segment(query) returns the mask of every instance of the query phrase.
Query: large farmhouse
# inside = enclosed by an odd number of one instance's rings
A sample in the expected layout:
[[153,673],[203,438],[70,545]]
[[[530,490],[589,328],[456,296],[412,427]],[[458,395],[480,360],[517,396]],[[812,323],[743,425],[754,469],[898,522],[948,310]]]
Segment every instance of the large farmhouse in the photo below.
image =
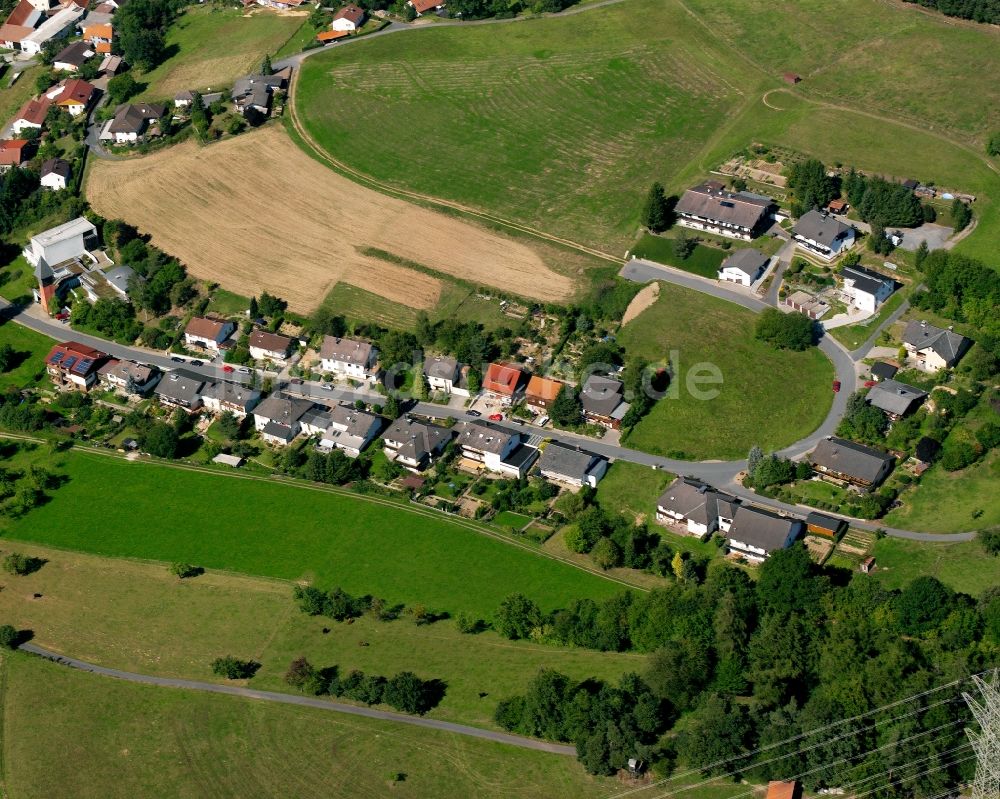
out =
[[835,481],[849,484],[864,489],[873,488],[883,481],[892,469],[894,457],[860,444],[834,437],[820,440],[810,457],[810,462],[816,472]]
[[686,191],[675,208],[679,225],[724,236],[748,241],[763,232],[767,222],[770,218],[773,201],[770,197],[743,192],[734,193],[725,190],[722,184],[715,181],[709,181]]
[[831,216],[814,209],[803,215],[792,229],[792,234],[798,246],[826,260],[833,260],[852,246],[855,241],[855,232],[853,227]]

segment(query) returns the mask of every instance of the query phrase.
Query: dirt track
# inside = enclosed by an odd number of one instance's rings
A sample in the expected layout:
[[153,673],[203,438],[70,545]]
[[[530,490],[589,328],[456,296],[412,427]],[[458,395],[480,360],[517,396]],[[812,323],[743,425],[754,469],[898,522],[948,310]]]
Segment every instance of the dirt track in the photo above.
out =
[[473,282],[548,301],[566,300],[574,292],[572,280],[551,270],[534,250],[519,241],[367,189],[321,166],[300,151],[281,129],[274,126],[208,146],[186,143],[147,157],[119,162],[95,161],[85,190],[94,210],[108,218],[121,218],[152,234],[154,243],[183,260],[192,275],[214,281],[243,295],[266,290],[286,298],[295,310],[306,312],[318,305],[331,287],[342,281],[415,308],[432,308],[440,295],[441,282],[427,274],[359,254],[358,248],[372,247]]

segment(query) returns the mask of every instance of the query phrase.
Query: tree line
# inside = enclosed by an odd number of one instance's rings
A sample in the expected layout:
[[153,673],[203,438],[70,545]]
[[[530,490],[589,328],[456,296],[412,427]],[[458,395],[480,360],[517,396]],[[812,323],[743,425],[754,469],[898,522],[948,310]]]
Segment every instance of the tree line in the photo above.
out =
[[435,707],[444,696],[446,685],[440,680],[423,680],[411,671],[402,671],[389,678],[375,674],[366,674],[359,670],[353,670],[342,677],[337,666],[316,668],[303,656],[292,660],[285,675],[285,683],[305,693],[314,696],[327,695],[346,698],[367,705],[386,704],[403,713],[422,715]]
[[934,9],[948,16],[956,17],[982,23],[1000,24],[1000,2],[996,0],[905,0],[905,2],[913,3],[928,8]]

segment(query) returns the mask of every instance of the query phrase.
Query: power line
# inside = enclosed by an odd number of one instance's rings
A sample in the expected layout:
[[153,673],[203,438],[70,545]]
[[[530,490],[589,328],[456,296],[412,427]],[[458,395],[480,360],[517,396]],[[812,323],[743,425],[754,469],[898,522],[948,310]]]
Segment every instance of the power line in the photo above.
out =
[[979,724],[980,731],[966,730],[969,739],[976,753],[977,763],[972,790],[972,799],[990,799],[1000,796],[1000,673],[995,668],[989,678],[983,679],[978,675],[972,678],[982,697],[979,701],[963,691],[963,697]]
[[[824,725],[777,742],[762,746],[750,751],[684,771],[657,781],[648,785],[609,795],[607,799],[619,799],[657,787],[671,781],[678,780],[706,770],[737,761],[801,740],[838,727],[908,703],[920,698],[961,684],[971,677],[965,677],[909,696],[854,716]],[[868,727],[842,734],[826,741],[808,746],[761,763],[754,763],[753,766],[763,765],[796,755],[834,742],[850,735],[858,735],[891,721],[897,721],[926,711],[941,704],[947,704],[956,700],[957,696],[941,700],[901,716],[876,722]],[[729,776],[752,766],[744,765],[723,776]],[[978,677],[988,672],[983,672],[972,677]]]

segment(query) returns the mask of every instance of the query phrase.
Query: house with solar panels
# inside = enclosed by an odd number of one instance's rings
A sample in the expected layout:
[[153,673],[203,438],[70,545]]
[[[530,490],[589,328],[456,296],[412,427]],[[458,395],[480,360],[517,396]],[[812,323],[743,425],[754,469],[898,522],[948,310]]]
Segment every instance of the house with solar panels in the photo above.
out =
[[77,342],[68,341],[54,346],[50,351],[46,359],[46,369],[54,385],[59,389],[86,392],[98,383],[98,371],[108,357],[107,354]]

